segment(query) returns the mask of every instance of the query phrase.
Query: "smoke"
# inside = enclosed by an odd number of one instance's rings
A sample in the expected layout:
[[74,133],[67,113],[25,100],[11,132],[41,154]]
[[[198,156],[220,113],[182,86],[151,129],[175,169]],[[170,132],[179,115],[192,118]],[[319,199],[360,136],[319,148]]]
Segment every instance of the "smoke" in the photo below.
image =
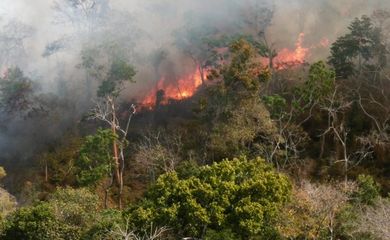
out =
[[[364,14],[370,15],[373,10],[390,8],[390,2],[386,0],[214,0],[155,0],[151,1],[139,0],[83,0],[84,7],[75,10],[65,3],[76,2],[69,0],[0,0],[0,38],[12,34],[5,28],[13,21],[34,29],[21,43],[20,54],[4,54],[0,47],[0,60],[1,69],[17,65],[32,79],[42,87],[37,94],[49,99],[47,104],[52,112],[45,118],[20,119],[4,122],[9,116],[1,115],[0,150],[0,165],[6,164],[10,166],[18,162],[25,162],[56,139],[60,138],[65,131],[75,125],[91,105],[98,83],[92,80],[88,83],[85,70],[80,67],[82,61],[81,52],[95,47],[100,53],[95,57],[103,64],[108,62],[110,55],[120,55],[134,65],[137,70],[136,82],[128,86],[124,95],[127,100],[141,97],[152,89],[162,75],[167,76],[174,81],[188,73],[193,72],[196,66],[192,60],[178,42],[178,37],[190,30],[200,31],[204,29],[218,36],[237,34],[256,34],[263,30],[268,41],[277,49],[293,48],[300,34],[305,32],[304,47],[318,46],[325,38],[332,42],[345,31],[351,20]],[[316,47],[311,53],[308,60],[325,59],[329,53],[328,47]]]

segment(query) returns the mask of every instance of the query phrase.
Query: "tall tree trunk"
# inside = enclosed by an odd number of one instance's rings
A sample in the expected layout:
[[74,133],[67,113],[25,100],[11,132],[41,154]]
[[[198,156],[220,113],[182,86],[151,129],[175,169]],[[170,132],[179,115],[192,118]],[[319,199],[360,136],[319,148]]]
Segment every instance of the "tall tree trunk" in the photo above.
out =
[[[115,170],[115,176],[118,187],[120,189],[122,185],[122,181],[119,158],[117,141],[116,138],[113,142],[113,154]],[[110,100],[112,111],[112,132],[116,137],[116,132],[117,124],[115,104],[113,100],[113,99],[110,98]],[[118,197],[118,207],[121,208],[121,194],[119,194]]]
[[123,181],[124,165],[125,161],[124,154],[123,142],[122,140],[120,147],[120,177],[119,194],[119,200],[118,198],[119,204],[119,208],[122,209],[122,204],[123,186],[124,186]]

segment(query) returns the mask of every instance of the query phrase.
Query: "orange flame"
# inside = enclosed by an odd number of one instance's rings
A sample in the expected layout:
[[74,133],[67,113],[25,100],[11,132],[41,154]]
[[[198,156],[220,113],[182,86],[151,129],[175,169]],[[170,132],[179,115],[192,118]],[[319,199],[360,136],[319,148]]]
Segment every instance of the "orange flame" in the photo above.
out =
[[310,49],[308,48],[303,47],[303,44],[305,35],[304,33],[300,33],[297,41],[295,46],[296,46],[295,50],[293,50],[286,48],[282,49],[278,54],[273,60],[274,65],[276,69],[284,69],[286,64],[296,66],[296,65],[300,65],[304,63],[307,56],[308,56],[309,52]]
[[176,81],[170,81],[166,77],[162,77],[158,82],[156,88],[151,91],[146,95],[142,101],[141,105],[147,107],[152,108],[156,103],[157,91],[164,90],[164,96],[162,100],[161,104],[167,104],[169,100],[181,100],[192,97],[195,93],[198,87],[202,84],[201,75],[198,70],[193,73],[188,75],[181,78]]
[[[296,48],[293,50],[286,48],[279,51],[277,56],[273,60],[273,65],[276,70],[282,70],[291,67],[295,67],[301,65],[305,62],[307,58],[310,54],[310,50],[320,48],[324,48],[328,47],[330,43],[327,38],[323,38],[318,44],[307,47],[303,46],[305,35],[304,33],[300,33],[297,41],[295,45]],[[268,60],[263,58],[262,62],[266,65]]]
[[[192,97],[198,88],[202,83],[200,71],[194,70],[194,72],[178,79],[176,82],[174,79],[169,79],[165,76],[161,77],[155,88],[147,93],[141,102],[141,106],[151,109],[156,105],[157,95],[157,91],[163,90],[164,94],[163,98],[161,100],[160,104],[167,104],[171,100],[181,100]],[[281,70],[290,67],[298,66],[304,63],[310,52],[311,49],[329,46],[329,40],[325,38],[320,41],[320,43],[314,46],[308,47],[303,46],[305,34],[301,32],[295,45],[297,47],[293,50],[286,48],[280,50],[277,56],[273,60],[274,69]],[[267,64],[268,59],[262,59],[262,64]],[[226,49],[222,49],[221,51],[226,51]]]

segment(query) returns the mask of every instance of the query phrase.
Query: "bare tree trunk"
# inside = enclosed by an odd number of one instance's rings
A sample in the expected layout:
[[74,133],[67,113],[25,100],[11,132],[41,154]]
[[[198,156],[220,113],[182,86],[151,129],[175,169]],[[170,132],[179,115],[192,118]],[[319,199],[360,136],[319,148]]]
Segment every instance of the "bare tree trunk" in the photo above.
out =
[[120,146],[120,178],[119,193],[119,200],[118,198],[119,204],[119,208],[122,209],[122,204],[123,186],[124,186],[123,181],[124,165],[125,161],[124,154],[124,150],[123,141]]
[[[113,151],[114,157],[113,155],[114,160],[115,172],[115,176],[119,189],[120,189],[123,184],[122,185],[122,180],[121,175],[119,158],[118,153],[118,147],[116,139],[113,142]],[[117,124],[116,114],[115,105],[112,99],[110,99],[110,102],[112,110],[112,132],[114,136],[116,136],[116,132]],[[118,206],[121,210],[121,194],[119,194],[118,197]]]
[[[118,188],[119,192],[118,197],[118,205],[119,209],[122,209],[122,198],[124,182],[123,180],[125,164],[124,149],[126,145],[126,139],[129,129],[130,124],[132,117],[136,112],[136,107],[132,104],[130,109],[131,111],[125,129],[122,129],[120,125],[116,115],[115,102],[113,97],[109,95],[105,100],[103,105],[97,104],[95,109],[93,111],[94,118],[99,119],[107,123],[111,126],[111,131],[115,137],[112,144],[113,154],[113,170],[111,175],[112,179],[111,185],[106,189],[105,204],[107,206],[108,191],[111,186],[115,183]],[[118,132],[121,136],[117,136]]]

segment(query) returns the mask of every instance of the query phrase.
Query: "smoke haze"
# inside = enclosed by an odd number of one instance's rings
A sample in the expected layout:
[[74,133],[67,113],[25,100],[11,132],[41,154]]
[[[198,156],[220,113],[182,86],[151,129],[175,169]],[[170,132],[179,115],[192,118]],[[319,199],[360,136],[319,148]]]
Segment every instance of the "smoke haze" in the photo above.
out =
[[[326,38],[331,43],[345,31],[351,20],[364,14],[371,15],[373,10],[390,8],[390,2],[386,0],[216,0],[156,0],[152,1],[138,0],[95,0],[99,7],[96,11],[87,13],[80,11],[75,14],[63,4],[66,0],[0,0],[0,36],[6,36],[16,32],[7,30],[7,26],[11,22],[16,22],[30,29],[28,36],[22,41],[23,45],[16,53],[0,56],[1,69],[17,65],[32,79],[40,84],[40,94],[48,94],[58,100],[53,112],[43,121],[39,119],[20,119],[10,122],[4,122],[7,116],[2,116],[0,139],[0,165],[11,165],[17,162],[24,162],[50,142],[58,138],[82,116],[92,103],[91,98],[97,87],[97,83],[90,88],[85,87],[85,72],[79,66],[82,61],[81,54],[82,49],[97,47],[101,49],[103,57],[109,54],[120,54],[135,66],[137,70],[136,83],[129,85],[124,96],[129,99],[140,97],[154,87],[162,72],[174,78],[194,70],[195,67],[189,58],[176,45],[176,36],[191,27],[199,28],[204,27],[215,28],[225,35],[241,33],[249,33],[256,34],[249,23],[251,18],[265,8],[272,10],[273,15],[268,27],[264,29],[267,41],[273,44],[276,49],[289,48],[293,49],[300,33],[305,33],[304,47],[318,46]],[[314,48],[307,60],[326,59],[329,53],[329,46]],[[156,60],[160,51],[165,51],[167,56],[163,63]],[[47,50],[51,43],[51,51]],[[101,46],[110,46],[105,49]],[[103,64],[105,59],[101,57]]]

